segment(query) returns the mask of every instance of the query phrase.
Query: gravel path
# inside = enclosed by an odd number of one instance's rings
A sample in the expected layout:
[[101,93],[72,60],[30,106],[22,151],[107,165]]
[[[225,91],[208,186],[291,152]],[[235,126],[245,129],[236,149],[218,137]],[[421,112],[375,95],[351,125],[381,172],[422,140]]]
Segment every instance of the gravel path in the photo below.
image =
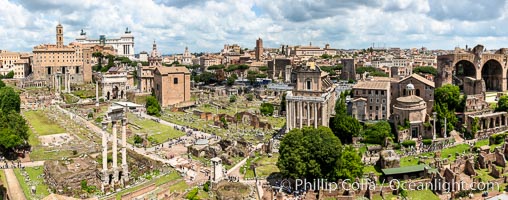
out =
[[4,170],[8,186],[7,188],[10,199],[22,200],[26,200],[22,189],[21,186],[18,181],[13,170],[14,169],[6,169]]

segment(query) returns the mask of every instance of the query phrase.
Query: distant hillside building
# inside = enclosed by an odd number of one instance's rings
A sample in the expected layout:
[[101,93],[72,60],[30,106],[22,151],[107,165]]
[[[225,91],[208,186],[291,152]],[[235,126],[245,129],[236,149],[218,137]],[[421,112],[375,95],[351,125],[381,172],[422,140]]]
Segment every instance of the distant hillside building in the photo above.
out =
[[116,51],[117,56],[122,56],[130,58],[128,59],[133,59],[135,58],[134,53],[135,55],[134,44],[134,37],[131,32],[127,27],[123,35],[119,38],[113,38],[109,39],[104,35],[100,35],[99,39],[91,39],[87,38],[86,33],[82,29],[80,35],[76,38],[76,42],[83,44],[107,45],[111,45]]
[[320,69],[313,61],[309,61],[304,65],[298,66],[293,73],[296,77],[295,86],[293,90],[286,93],[286,130],[289,131],[295,128],[300,128],[308,126],[314,127],[321,126],[329,126],[329,117],[333,114],[336,100],[335,87],[330,79],[328,74]]

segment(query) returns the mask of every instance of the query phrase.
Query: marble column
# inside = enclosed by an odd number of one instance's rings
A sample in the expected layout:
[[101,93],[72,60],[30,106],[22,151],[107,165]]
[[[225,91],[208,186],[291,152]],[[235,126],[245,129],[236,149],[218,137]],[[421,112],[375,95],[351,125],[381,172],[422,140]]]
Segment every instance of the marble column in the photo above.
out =
[[68,92],[67,91],[67,83],[66,85],[67,81],[67,77],[65,73],[66,72],[63,73],[64,79],[64,93]]
[[290,109],[290,101],[286,101],[286,127],[287,131],[291,130],[291,122],[290,118],[291,114]]
[[99,103],[98,88],[98,83],[96,80],[95,85],[96,92],[95,90],[96,94],[96,105],[95,103],[96,107],[99,107]]
[[111,183],[119,181],[118,180],[118,175],[117,156],[117,145],[118,141],[117,134],[117,130],[116,125],[117,121],[112,121],[112,134],[113,132],[112,139],[112,153],[113,161],[112,165],[113,171],[113,180],[115,180]]
[[307,122],[306,126],[310,126],[310,103],[308,102],[304,103],[306,104],[307,110],[306,116],[307,120]]
[[107,185],[108,183],[108,179],[109,177],[107,171],[107,157],[108,147],[107,149],[108,143],[107,144],[108,140],[107,129],[108,122],[104,121],[102,123],[102,191],[104,191],[104,185]]
[[297,128],[297,111],[298,111],[296,107],[297,103],[298,102],[292,101],[292,118],[291,116],[292,120],[292,129]]
[[317,103],[314,102],[313,104],[314,110],[314,128],[317,128],[318,124],[317,118],[318,119],[317,115],[317,111],[318,107]]
[[121,120],[122,124],[122,167],[122,180],[127,181],[129,180],[128,172],[127,155],[126,149],[127,143],[126,139],[126,134],[127,118],[124,118]]
[[303,102],[301,101],[299,101],[297,107],[298,105],[299,119],[299,126],[300,130],[302,128],[303,116],[302,114],[303,110]]
[[66,92],[70,93],[71,91],[71,86],[70,81],[71,83],[71,78],[69,73],[67,73],[68,78],[67,79],[68,91]]
[[326,106],[325,108],[324,103],[322,103],[320,104],[321,108],[321,125],[324,126],[328,126],[326,123],[326,116],[325,111],[326,113]]

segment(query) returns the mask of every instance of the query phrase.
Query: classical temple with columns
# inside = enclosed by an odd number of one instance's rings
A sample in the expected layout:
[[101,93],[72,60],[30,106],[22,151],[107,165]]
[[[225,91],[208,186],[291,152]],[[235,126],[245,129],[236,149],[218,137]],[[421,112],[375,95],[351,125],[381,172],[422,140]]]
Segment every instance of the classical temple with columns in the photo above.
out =
[[304,65],[298,66],[292,73],[295,87],[292,91],[288,91],[286,95],[286,131],[289,131],[295,128],[302,128],[308,126],[313,127],[324,126],[328,126],[330,116],[334,111],[336,98],[334,85],[330,79],[328,73],[322,71],[313,61],[309,61]]

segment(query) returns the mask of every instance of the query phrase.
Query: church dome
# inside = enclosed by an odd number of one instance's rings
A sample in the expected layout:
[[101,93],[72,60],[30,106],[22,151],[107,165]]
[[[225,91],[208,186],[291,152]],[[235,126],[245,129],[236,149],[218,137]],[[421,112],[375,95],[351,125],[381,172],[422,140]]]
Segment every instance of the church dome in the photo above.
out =
[[406,89],[409,90],[414,90],[415,88],[413,84],[412,83],[408,83],[410,84],[407,84]]

